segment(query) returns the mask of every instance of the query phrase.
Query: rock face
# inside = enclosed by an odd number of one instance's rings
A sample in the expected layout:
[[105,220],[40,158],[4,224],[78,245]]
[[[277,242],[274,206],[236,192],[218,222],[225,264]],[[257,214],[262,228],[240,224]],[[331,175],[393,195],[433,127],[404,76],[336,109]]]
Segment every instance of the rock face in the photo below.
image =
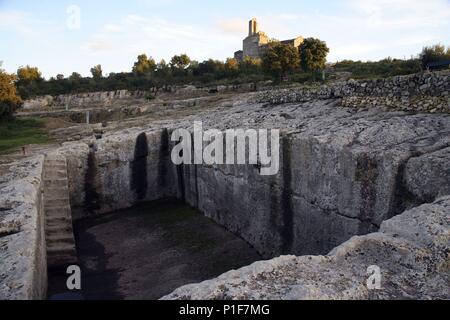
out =
[[[450,197],[444,197],[434,203],[418,207],[383,223],[380,232],[352,239],[335,249],[328,256],[285,256],[269,261],[258,262],[248,267],[226,273],[218,278],[198,284],[184,286],[162,299],[225,299],[250,300],[254,299],[277,300],[348,299],[449,299],[450,267],[449,249],[450,245]],[[367,284],[372,272],[370,267],[379,268],[381,276],[381,288],[370,290]]]
[[0,178],[0,300],[44,299],[46,296],[47,274],[46,252],[44,230],[44,215],[42,207],[42,196],[41,192],[42,180],[43,156],[39,156],[20,162],[12,163],[9,172]]
[[[337,90],[330,95],[304,97],[296,93],[290,94],[275,92],[235,95],[203,112],[177,120],[153,121],[145,126],[102,134],[99,139],[91,138],[65,144],[54,152],[66,158],[71,207],[74,219],[101,214],[129,207],[139,202],[174,197],[184,200],[207,216],[245,240],[267,259],[283,255],[324,255],[343,243],[349,241],[327,256],[292,257],[288,256],[255,265],[201,286],[182,290],[172,297],[205,298],[355,298],[448,298],[448,232],[450,176],[450,114],[416,113],[387,109],[382,105],[353,108],[342,106],[342,97],[336,98]],[[275,176],[261,176],[259,165],[174,165],[170,158],[172,147],[171,134],[174,129],[185,128],[192,130],[194,121],[202,121],[204,129],[280,129],[280,171]],[[3,180],[7,186],[0,199],[0,218],[7,214],[0,227],[16,232],[14,218],[27,219],[25,225],[35,231],[29,235],[23,231],[10,236],[10,231],[0,238],[6,248],[6,271],[19,259],[9,248],[19,248],[11,237],[18,236],[22,249],[31,250],[30,244],[36,245],[26,262],[43,260],[38,229],[40,213],[38,195],[42,162],[40,157],[33,170],[25,170],[22,176]],[[364,280],[369,265],[377,265],[383,270],[385,291],[367,291]],[[25,270],[13,275],[8,271],[0,276],[0,288],[18,284],[29,288],[38,283]],[[430,97],[444,95],[436,90],[449,85],[444,75],[428,77],[430,87],[416,90],[427,90]],[[371,95],[385,97],[384,85],[378,85],[350,84],[351,94],[363,97],[361,89],[370,87]],[[1,203],[19,197],[28,208],[18,212]],[[14,293],[7,291],[8,296],[32,297],[16,287]],[[29,186],[28,174],[36,178],[36,184]],[[31,196],[23,196],[25,186],[31,190]],[[22,279],[17,282],[8,279],[17,276]],[[30,163],[21,163],[25,168],[32,167]],[[255,280],[250,274],[260,275]]]
[[67,106],[69,109],[76,108],[109,107],[118,102],[125,104],[129,103],[135,100],[141,101],[150,98],[177,98],[181,99],[201,97],[217,93],[234,93],[248,91],[260,90],[269,86],[272,82],[267,82],[253,83],[234,85],[225,85],[198,87],[190,85],[180,86],[166,86],[162,88],[153,87],[146,91],[139,90],[135,91],[121,90],[105,92],[94,92],[74,94],[66,94],[54,96],[47,95],[30,99],[25,101],[23,107],[24,111],[34,110],[63,109]]
[[117,135],[108,136],[89,145],[82,143],[66,143],[58,152],[67,158],[68,166],[69,186],[71,198],[71,206],[75,218],[85,217],[86,215],[110,212],[121,209],[128,208],[140,201],[149,201],[173,197],[177,197],[177,190],[176,171],[169,158],[169,138],[167,130],[150,130],[145,133],[140,129],[129,129]]
[[33,109],[58,108],[67,106],[71,108],[78,107],[92,106],[94,104],[98,105],[99,104],[106,106],[110,105],[113,101],[145,98],[145,92],[141,91],[132,92],[125,90],[117,90],[119,91],[101,92],[95,92],[69,95],[47,96],[39,97],[25,101],[23,108],[26,110]]
[[[283,254],[324,254],[355,235],[363,235],[378,230],[382,222],[409,209],[448,194],[449,178],[446,174],[439,174],[440,170],[448,171],[447,150],[450,146],[450,115],[412,114],[401,112],[387,112],[380,108],[361,110],[337,107],[337,100],[316,100],[309,102],[271,106],[237,101],[233,107],[222,108],[177,122],[156,122],[144,128],[135,128],[112,134],[106,134],[102,139],[91,143],[67,144],[59,151],[67,157],[72,207],[77,217],[89,214],[97,214],[126,208],[140,201],[147,201],[167,197],[178,197],[246,240],[264,256],[270,258]],[[258,167],[249,165],[221,165],[217,166],[195,165],[174,166],[169,159],[171,148],[170,133],[175,128],[192,126],[194,120],[202,120],[204,127],[222,130],[229,128],[278,128],[282,129],[280,173],[274,176],[260,176]],[[423,166],[424,161],[434,165],[428,169]]]
[[408,163],[405,169],[405,179],[408,190],[415,198],[420,199],[425,202],[430,202],[430,199],[435,199],[442,196],[450,194],[450,148],[446,148],[441,150],[413,158]]

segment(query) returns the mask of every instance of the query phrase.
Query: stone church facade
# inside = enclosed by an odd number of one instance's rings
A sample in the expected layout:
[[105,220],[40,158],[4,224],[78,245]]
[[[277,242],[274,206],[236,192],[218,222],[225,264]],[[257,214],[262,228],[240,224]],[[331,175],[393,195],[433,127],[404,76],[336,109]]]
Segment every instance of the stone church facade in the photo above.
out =
[[[235,51],[234,58],[241,62],[245,57],[257,58],[261,58],[268,46],[273,40],[269,38],[265,32],[259,31],[257,19],[255,18],[249,21],[249,33],[247,37],[243,40],[243,50]],[[293,46],[297,48],[303,43],[304,38],[300,36],[293,39],[280,41],[281,43]]]

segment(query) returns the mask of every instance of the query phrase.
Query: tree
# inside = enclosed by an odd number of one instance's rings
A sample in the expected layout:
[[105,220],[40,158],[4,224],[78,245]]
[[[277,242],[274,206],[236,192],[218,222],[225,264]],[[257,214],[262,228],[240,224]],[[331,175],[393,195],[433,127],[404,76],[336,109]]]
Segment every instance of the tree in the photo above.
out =
[[245,56],[243,60],[240,62],[239,67],[240,71],[246,74],[252,74],[260,72],[262,64],[262,60],[259,58],[254,58],[247,56]]
[[0,121],[11,117],[18,107],[21,105],[22,101],[17,92],[15,84],[16,76],[7,73],[0,69]]
[[31,67],[28,65],[24,67],[20,67],[17,71],[17,75],[18,79],[21,83],[30,83],[34,81],[39,81],[43,80],[41,76],[41,72],[39,71],[37,67]]
[[207,74],[215,78],[220,78],[223,74],[225,67],[223,62],[218,60],[210,59],[199,63],[198,67],[194,70],[194,75],[199,76],[205,75]]
[[422,64],[422,68],[425,69],[428,67],[429,63],[450,60],[450,47],[448,48],[440,44],[439,44],[429,47],[424,47],[421,54],[420,55],[421,62]]
[[285,76],[288,72],[293,71],[300,66],[300,58],[299,54],[298,49],[293,46],[285,44],[278,42],[273,42],[269,44],[267,49],[263,57],[263,68],[265,72],[274,76],[280,79]]
[[90,69],[90,71],[94,79],[97,79],[95,80],[102,78],[103,74],[102,68],[100,64],[99,64]]
[[233,75],[237,74],[239,70],[239,62],[234,58],[228,58],[225,63],[225,70],[228,74]]
[[329,50],[325,42],[315,38],[306,38],[299,48],[301,60],[301,66],[304,71],[313,73],[317,71],[325,68],[326,60]]
[[156,66],[156,70],[161,70],[168,69],[169,67],[165,60],[163,59],[161,59],[160,62],[158,62]]
[[173,57],[172,58],[170,64],[172,68],[180,70],[184,70],[188,68],[191,62],[191,60],[186,54],[182,54],[180,55],[176,55]]
[[63,74],[58,74],[56,77],[57,80],[64,80],[64,78],[65,78]]
[[156,67],[156,71],[157,77],[165,78],[169,76],[171,71],[170,67],[163,58],[161,61],[157,63]]
[[148,58],[146,54],[143,54],[138,56],[137,60],[138,61],[134,63],[133,69],[133,73],[140,75],[143,75],[155,71],[156,65],[155,61],[152,57]]
[[78,81],[82,79],[82,77],[79,73],[75,72],[74,71],[71,75],[70,77],[69,75],[69,80],[74,81]]

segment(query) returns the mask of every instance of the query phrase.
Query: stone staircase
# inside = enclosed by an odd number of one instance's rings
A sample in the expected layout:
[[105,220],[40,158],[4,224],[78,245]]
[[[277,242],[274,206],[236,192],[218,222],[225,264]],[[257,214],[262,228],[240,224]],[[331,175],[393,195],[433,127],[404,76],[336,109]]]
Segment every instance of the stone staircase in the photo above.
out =
[[69,265],[77,263],[77,256],[72,222],[72,218],[69,197],[67,170],[67,165],[65,157],[57,155],[47,155],[44,164],[44,199],[45,225],[47,253],[47,263],[49,268],[63,267]]

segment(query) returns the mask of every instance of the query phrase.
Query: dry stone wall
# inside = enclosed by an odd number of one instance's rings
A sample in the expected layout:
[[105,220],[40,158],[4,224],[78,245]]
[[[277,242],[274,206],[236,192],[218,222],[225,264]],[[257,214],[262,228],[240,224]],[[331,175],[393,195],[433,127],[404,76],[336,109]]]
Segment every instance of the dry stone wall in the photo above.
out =
[[450,113],[450,72],[446,71],[445,72],[423,73],[405,76],[401,76],[384,79],[378,79],[366,81],[360,81],[350,80],[346,82],[335,83],[314,88],[301,87],[291,89],[267,91],[262,93],[256,97],[256,101],[260,102],[276,104],[310,101],[316,99],[332,99],[337,98],[342,99],[341,105],[345,107],[366,108],[370,107],[383,106],[395,110],[436,113]]

